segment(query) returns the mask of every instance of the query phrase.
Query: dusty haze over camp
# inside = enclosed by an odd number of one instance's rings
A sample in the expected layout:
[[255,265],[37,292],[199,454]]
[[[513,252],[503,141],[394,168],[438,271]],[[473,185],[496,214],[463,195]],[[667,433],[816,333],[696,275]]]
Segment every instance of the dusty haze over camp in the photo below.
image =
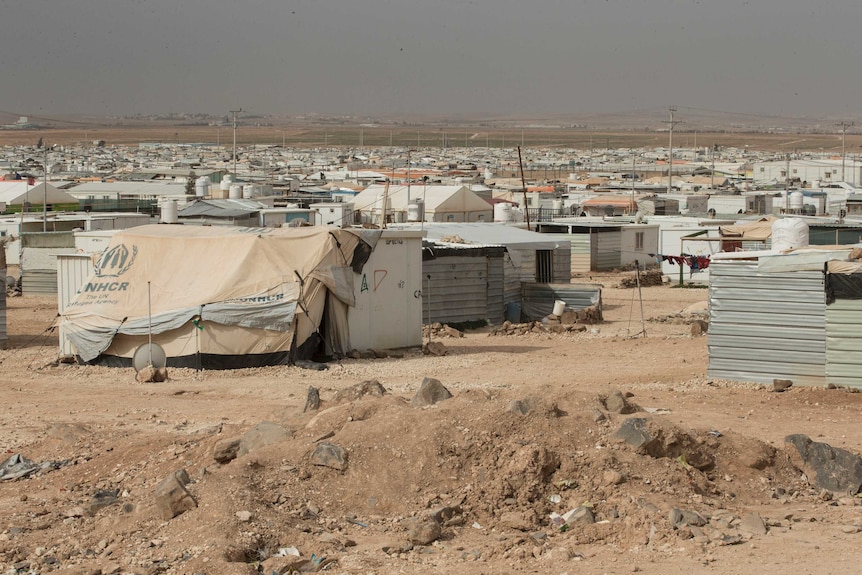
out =
[[381,115],[386,114],[518,115],[601,114],[684,106],[735,113],[778,116],[853,117],[858,110],[859,77],[856,60],[862,51],[862,37],[857,30],[862,4],[855,0],[761,0],[714,2],[682,0],[628,1],[582,1],[442,0],[435,2],[368,0],[360,2],[257,0],[241,3],[218,0],[84,0],[69,3],[33,0],[2,2],[4,31],[0,38],[3,112],[30,116],[58,114],[123,115],[192,112],[222,113],[239,107],[256,113]]

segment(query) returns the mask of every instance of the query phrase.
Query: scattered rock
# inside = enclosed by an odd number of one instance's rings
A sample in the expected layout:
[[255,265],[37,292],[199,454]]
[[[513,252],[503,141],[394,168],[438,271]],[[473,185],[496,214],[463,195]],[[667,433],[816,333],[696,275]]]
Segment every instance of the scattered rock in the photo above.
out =
[[691,320],[690,327],[690,332],[693,337],[700,336],[708,332],[708,322],[704,320],[700,319],[695,319]]
[[625,476],[618,471],[614,470],[606,470],[603,475],[603,481],[604,485],[611,486],[619,485],[625,482]]
[[679,529],[684,526],[691,527],[700,527],[705,526],[707,522],[705,518],[696,512],[688,510],[681,510],[676,508],[672,508],[669,514],[669,520],[674,529]]
[[808,436],[800,434],[786,436],[785,441],[791,460],[795,466],[805,472],[813,486],[834,492],[854,495],[859,492],[862,487],[862,458],[846,450],[833,447],[825,443],[812,441]]
[[347,402],[356,401],[366,397],[382,397],[388,392],[376,378],[371,380],[367,380],[349,387],[339,390],[334,397],[334,402],[338,404]]
[[535,513],[531,513],[524,511],[509,511],[501,514],[499,521],[500,525],[507,528],[525,532],[533,530],[536,525],[536,518]]
[[550,417],[559,417],[564,415],[555,402],[550,402],[541,398],[533,397],[529,397],[519,400],[514,400],[507,406],[506,411],[520,415],[525,416],[531,413],[536,412],[543,414]]
[[439,522],[432,517],[426,515],[412,520],[409,525],[407,537],[408,541],[415,544],[423,545],[427,545],[437,540],[442,535],[442,528]]
[[792,380],[782,379],[773,379],[773,392],[783,392],[789,389],[793,384]]
[[214,445],[213,452],[213,457],[216,462],[223,464],[228,463],[237,457],[241,442],[241,438],[232,438],[220,440]]
[[429,341],[423,345],[422,352],[426,355],[440,356],[444,356],[449,352],[442,343],[435,341]]
[[157,485],[154,492],[156,506],[164,520],[169,520],[189,510],[197,507],[197,502],[193,496],[186,490],[185,486],[178,477],[178,471],[170,475]]
[[147,366],[136,373],[136,381],[140,383],[157,383],[167,381],[168,377],[167,370],[165,367],[155,368],[151,366]]
[[640,411],[639,407],[629,402],[625,396],[620,391],[616,390],[609,394],[609,395],[600,399],[606,410],[612,413],[623,414],[631,414]]
[[767,528],[765,523],[758,513],[752,512],[742,517],[738,526],[741,531],[761,536],[767,534]]
[[243,510],[241,511],[237,511],[235,515],[241,523],[242,522],[246,523],[250,521],[252,516],[251,512]]
[[317,445],[311,456],[311,463],[315,465],[327,467],[340,471],[344,471],[347,467],[347,452],[341,447],[332,443],[324,442]]
[[281,425],[271,422],[265,421],[260,423],[244,434],[240,441],[238,449],[237,456],[242,456],[262,447],[280,442],[290,438],[292,434]]
[[320,398],[319,389],[312,386],[309,386],[307,393],[307,397],[303,412],[312,411],[317,411],[320,406]]
[[118,502],[119,490],[101,490],[96,492],[91,500],[86,506],[85,510],[88,515],[93,516],[98,511],[114,504]]
[[625,442],[636,449],[638,453],[644,454],[657,458],[665,457],[678,460],[681,464],[692,467],[701,471],[711,469],[715,463],[714,457],[709,448],[695,437],[667,423],[661,423],[643,418],[630,418],[625,421],[614,435],[614,439]]
[[453,397],[447,388],[438,380],[434,378],[425,377],[422,382],[417,392],[412,399],[412,405],[415,407],[423,407],[432,405]]
[[595,523],[595,517],[592,509],[586,506],[581,506],[566,513],[562,516],[566,524],[571,525],[577,523],[585,523],[590,524]]

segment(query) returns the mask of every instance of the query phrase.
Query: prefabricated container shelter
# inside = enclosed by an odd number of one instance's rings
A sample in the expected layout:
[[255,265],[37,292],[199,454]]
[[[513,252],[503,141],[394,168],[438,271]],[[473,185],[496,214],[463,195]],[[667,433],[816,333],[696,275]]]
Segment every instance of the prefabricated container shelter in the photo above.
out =
[[[426,224],[397,224],[389,229],[403,229],[424,230],[428,239],[438,246],[453,250],[451,257],[463,257],[457,253],[471,253],[463,250],[486,249],[484,257],[489,259],[487,264],[480,262],[479,251],[468,261],[449,263],[450,271],[456,271],[464,276],[468,266],[473,266],[470,273],[477,274],[486,268],[486,294],[489,310],[485,319],[495,324],[509,306],[521,306],[523,294],[523,284],[569,283],[571,266],[569,241],[565,238],[551,238],[545,235],[504,224]],[[464,296],[458,292],[458,286],[444,281],[445,275],[440,275],[437,282],[432,274],[431,295],[432,321],[442,321],[435,315],[434,306],[445,306],[452,310]],[[503,249],[504,253],[501,259],[502,275],[497,267],[494,247]],[[437,262],[432,260],[430,271],[435,271],[448,262],[444,260]],[[481,304],[476,300],[476,308],[468,315],[475,315],[481,311]],[[500,289],[502,289],[502,307],[496,308]],[[423,281],[427,280],[428,273],[423,267]]]
[[56,255],[76,253],[74,232],[70,231],[62,232],[31,232],[22,234],[20,240],[21,244],[20,269],[22,295],[53,295],[57,293],[57,264]]
[[769,384],[775,379],[787,379],[798,385],[825,385],[827,370],[827,331],[825,286],[823,269],[825,261],[846,259],[851,248],[845,246],[832,250],[808,248],[782,254],[772,251],[724,253],[714,255],[710,266],[708,352],[709,356],[708,377]]
[[427,324],[437,322],[449,324],[476,324],[480,323],[499,324],[504,321],[505,302],[504,297],[504,261],[506,254],[505,247],[489,245],[476,246],[461,244],[449,244],[426,241],[423,248],[422,275],[423,322]]
[[659,252],[659,226],[654,224],[640,224],[629,222],[620,222],[582,218],[568,218],[550,222],[539,222],[536,227],[538,232],[550,234],[556,238],[565,238],[571,240],[571,275],[588,273],[592,271],[607,271],[632,267],[637,260],[642,267],[656,267],[655,257],[648,255]]

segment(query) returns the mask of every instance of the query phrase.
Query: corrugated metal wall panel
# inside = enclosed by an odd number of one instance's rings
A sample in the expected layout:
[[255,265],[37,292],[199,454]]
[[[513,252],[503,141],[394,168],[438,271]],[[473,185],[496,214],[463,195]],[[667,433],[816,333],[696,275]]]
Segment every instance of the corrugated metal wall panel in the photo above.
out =
[[487,309],[486,316],[488,321],[492,324],[497,325],[502,324],[505,319],[504,275],[503,266],[504,255],[487,258]]
[[554,283],[567,283],[571,281],[572,272],[571,269],[571,250],[565,247],[558,247],[553,254],[553,275]]
[[521,270],[515,264],[511,256],[507,253],[503,258],[504,290],[504,303],[521,303],[521,285],[522,277]]
[[842,386],[862,388],[862,328],[862,300],[852,300],[846,299],[836,301],[826,307],[826,383]]
[[23,295],[57,295],[57,272],[49,270],[22,270],[21,275],[21,287]]
[[[423,262],[423,282],[425,295],[431,302],[423,302],[423,322],[457,323],[487,319],[488,304],[487,295],[487,257],[445,257]],[[430,288],[427,283],[427,275],[431,275]]]
[[768,274],[758,272],[757,261],[714,261],[710,267],[709,307],[710,323],[708,338],[709,362],[708,377],[770,384],[775,379],[789,379],[798,385],[824,385],[826,376],[826,355],[825,302],[822,273],[818,271],[805,271]]
[[7,328],[6,305],[6,283],[7,271],[5,267],[0,270],[0,282],[3,282],[0,286],[0,349],[5,349],[8,341]]
[[617,231],[608,232],[593,234],[592,252],[593,256],[593,267],[591,271],[607,271],[617,269],[621,267],[621,246],[622,248],[621,232]]
[[571,242],[571,274],[587,273],[591,270],[590,266],[591,260],[591,236],[588,234],[572,234],[568,236]]
[[523,303],[522,312],[524,317],[529,320],[538,320],[552,313],[555,300],[563,300],[569,308],[577,310],[601,303],[601,286],[589,284],[547,284],[525,283],[522,285],[523,295]]
[[[710,327],[709,340],[717,349],[730,348],[739,348],[752,350],[777,351],[789,351],[796,352],[800,344],[791,337],[785,337],[783,329],[781,336],[777,336],[774,329],[768,329],[769,333],[765,333],[758,337],[752,336],[726,335],[720,335],[712,332]],[[826,342],[812,340],[807,345],[811,346],[811,350],[820,353],[826,353]],[[805,337],[800,337],[795,339],[805,339]],[[811,334],[804,333],[803,336]]]

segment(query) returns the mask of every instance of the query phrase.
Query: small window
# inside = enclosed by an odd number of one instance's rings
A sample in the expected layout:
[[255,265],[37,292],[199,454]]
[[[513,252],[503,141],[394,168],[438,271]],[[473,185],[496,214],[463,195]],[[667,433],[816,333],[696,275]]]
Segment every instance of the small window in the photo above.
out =
[[761,173],[765,173],[765,167],[760,167],[760,171]]
[[794,174],[798,173],[798,169],[795,168],[792,170],[793,174]]
[[447,221],[450,222],[454,222],[455,220],[455,215],[453,214],[448,214],[447,217]]
[[552,283],[553,279],[553,250],[536,250],[536,283]]
[[635,232],[635,250],[640,251],[644,249],[644,240],[645,232]]

